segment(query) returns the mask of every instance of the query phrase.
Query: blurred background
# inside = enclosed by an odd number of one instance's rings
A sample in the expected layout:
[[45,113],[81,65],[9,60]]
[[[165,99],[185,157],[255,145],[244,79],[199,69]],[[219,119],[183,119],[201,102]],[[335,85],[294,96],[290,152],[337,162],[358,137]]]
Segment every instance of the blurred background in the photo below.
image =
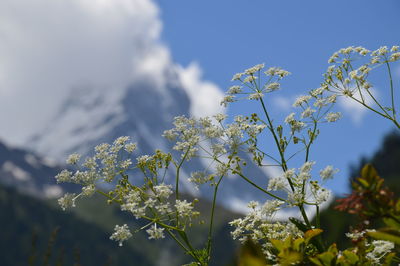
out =
[[[54,200],[62,194],[76,188],[55,183],[54,177],[62,168],[67,155],[74,152],[89,154],[95,145],[126,134],[139,144],[138,154],[151,154],[156,148],[167,149],[171,146],[160,134],[170,128],[174,117],[178,115],[204,116],[224,112],[230,116],[258,112],[253,102],[239,102],[224,110],[219,104],[225,90],[232,85],[232,75],[258,63],[281,67],[293,73],[282,83],[282,90],[267,95],[266,102],[277,124],[294,110],[291,105],[296,97],[318,87],[328,66],[327,60],[335,51],[348,46],[363,46],[370,50],[400,44],[400,2],[395,0],[381,2],[370,0],[309,1],[305,2],[255,0],[247,1],[91,0],[1,0],[0,6],[0,223],[3,231],[0,235],[0,265],[179,265],[186,262],[184,254],[178,256],[173,243],[168,241],[154,242],[145,240],[146,236],[139,234],[122,248],[108,238],[115,224],[127,223],[140,227],[140,221],[134,221],[116,208],[106,208],[102,198],[95,198],[69,213],[62,213]],[[335,110],[343,113],[343,119],[332,125],[323,126],[310,158],[316,161],[317,172],[328,164],[340,169],[335,178],[326,184],[339,198],[350,191],[349,178],[356,175],[362,162],[374,161],[384,178],[390,177],[394,186],[399,175],[400,149],[399,138],[390,123],[348,100],[340,98]],[[237,246],[230,238],[227,223],[243,211],[248,199],[263,199],[238,179],[233,178],[224,183],[216,229],[215,265],[234,263]],[[376,95],[382,102],[386,102],[389,90],[387,74],[378,70],[373,78]],[[280,173],[274,168],[254,173],[260,185],[266,186],[269,177]],[[400,83],[400,64],[395,64],[392,69],[397,96]],[[185,183],[187,195],[208,198],[209,192],[195,190]],[[194,233],[200,244],[205,238],[204,227],[199,226]],[[208,206],[206,201],[200,207],[207,213]],[[266,148],[271,143],[265,139]]]

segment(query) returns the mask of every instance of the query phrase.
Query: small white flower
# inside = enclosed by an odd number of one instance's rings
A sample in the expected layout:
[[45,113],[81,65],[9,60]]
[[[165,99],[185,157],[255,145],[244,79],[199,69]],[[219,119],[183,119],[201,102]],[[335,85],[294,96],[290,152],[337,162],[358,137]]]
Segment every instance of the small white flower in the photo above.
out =
[[266,88],[268,91],[274,91],[280,89],[280,84],[276,82],[275,82],[268,84]]
[[241,78],[244,74],[245,73],[236,73],[232,78],[232,80],[230,81],[240,80]]
[[278,208],[284,204],[284,202],[283,201],[277,200],[270,200],[265,202],[261,209],[262,214],[268,216],[272,215],[274,213],[280,209]]
[[241,86],[235,85],[233,86],[231,86],[228,91],[227,93],[230,94],[234,94],[241,93],[242,91]]
[[185,201],[187,200],[180,201],[182,200],[176,200],[176,202],[175,207],[179,216],[190,216],[192,212],[193,208],[193,207],[192,203]]
[[93,184],[90,185],[82,187],[82,195],[86,196],[90,196],[94,194],[96,190],[95,189],[95,185]]
[[296,191],[294,192],[289,192],[288,195],[288,200],[292,206],[294,206],[300,204],[304,201],[304,196],[302,192],[300,191]]
[[118,137],[116,140],[115,139],[113,144],[117,146],[120,146],[125,145],[126,142],[129,141],[129,137],[127,136],[120,136],[122,137]]
[[309,107],[307,108],[302,112],[301,117],[304,118],[310,117],[316,110],[312,109]]
[[295,113],[291,113],[285,118],[284,122],[288,124],[290,124],[295,121],[295,117],[294,119]]
[[393,62],[398,60],[400,57],[400,52],[395,52],[397,53],[394,53],[390,56],[389,61]]
[[334,169],[333,166],[329,165],[324,168],[324,169],[320,171],[320,176],[322,180],[325,180],[333,178],[333,175],[337,173],[339,171],[338,169]]
[[288,180],[283,176],[282,175],[280,176],[274,177],[269,179],[269,181],[267,189],[270,190],[274,191],[279,190],[283,190],[286,188]]
[[251,100],[258,100],[260,99],[265,95],[261,92],[255,92],[257,93],[253,93],[249,95],[248,99]]
[[399,50],[399,46],[392,46],[391,50],[389,51],[393,52],[397,52]]
[[358,240],[360,239],[365,235],[366,231],[362,231],[358,232],[359,231],[355,231],[351,233],[349,232],[345,234],[346,236],[347,237],[353,240]]
[[196,184],[197,185],[201,185],[207,183],[213,177],[201,171],[196,171],[198,172],[192,172],[190,176],[189,181]]
[[144,155],[140,156],[136,158],[137,160],[137,164],[140,166],[144,166],[150,158],[150,156],[148,155]]
[[330,95],[330,96],[326,98],[326,101],[330,103],[335,103],[337,98],[337,94],[334,94]]
[[314,193],[315,202],[316,204],[320,204],[325,202],[330,198],[331,194],[330,190],[328,190],[324,188],[321,189]]
[[227,115],[219,113],[219,114],[214,115],[214,119],[215,118],[217,122],[221,122],[227,118]]
[[228,104],[229,103],[234,102],[235,100],[234,96],[230,95],[226,95],[220,103],[220,105],[224,106],[225,108]]
[[303,122],[297,121],[295,121],[291,123],[291,130],[294,132],[299,132],[307,125]]
[[129,143],[125,145],[125,149],[128,153],[132,153],[135,149],[136,151],[137,145],[136,143],[135,143]]
[[339,112],[330,112],[332,113],[328,113],[325,118],[328,122],[334,122],[340,119],[341,117],[341,113]]
[[120,167],[123,169],[127,169],[132,163],[131,159],[127,159],[120,162]]
[[64,211],[68,208],[73,207],[75,207],[75,201],[76,197],[77,197],[75,193],[66,193],[64,196],[59,199],[58,198],[58,202],[61,207]]
[[171,194],[173,193],[171,185],[161,184],[160,185],[154,186],[154,190],[157,197],[165,199],[168,199]]
[[70,155],[69,156],[66,161],[67,164],[76,164],[79,160],[81,156],[80,154],[75,153]]
[[247,205],[248,208],[254,209],[258,207],[259,203],[260,202],[254,201],[250,201]]
[[300,170],[301,174],[303,172],[305,172],[309,173],[311,171],[312,167],[315,163],[314,161],[308,161],[304,163],[299,170]]
[[65,170],[62,170],[59,174],[58,173],[55,177],[57,181],[57,183],[66,182],[70,182],[72,181],[71,177],[72,179],[72,173],[70,171],[63,169]]
[[302,95],[304,96],[299,96],[295,101],[293,104],[293,107],[298,107],[305,103],[306,103],[313,97],[309,95]]
[[129,230],[129,227],[125,224],[121,226],[117,225],[115,226],[114,231],[115,231],[110,237],[111,240],[114,240],[119,242],[119,246],[121,246],[123,245],[123,241],[125,241],[131,237],[133,236]]
[[244,73],[248,75],[251,75],[257,72],[258,71],[260,71],[263,67],[264,69],[264,64],[259,64],[257,65],[256,65],[250,68],[246,69]]
[[245,83],[250,83],[256,80],[257,77],[250,75],[252,76],[248,76],[242,81]]
[[383,258],[386,254],[390,253],[393,248],[394,250],[394,243],[389,241],[381,240],[375,240],[371,242],[374,247],[374,249],[370,252],[366,254],[366,257],[376,264],[379,264],[381,258]]

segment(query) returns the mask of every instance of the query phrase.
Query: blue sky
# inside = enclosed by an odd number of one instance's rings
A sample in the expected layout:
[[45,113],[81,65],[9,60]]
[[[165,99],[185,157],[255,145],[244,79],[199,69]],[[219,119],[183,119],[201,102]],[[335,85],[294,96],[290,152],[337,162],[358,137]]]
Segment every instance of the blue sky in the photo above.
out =
[[[267,66],[280,66],[293,73],[284,84],[284,89],[277,94],[290,100],[297,95],[305,93],[308,89],[317,88],[328,65],[327,60],[333,52],[351,45],[360,45],[372,50],[384,45],[392,46],[400,44],[400,2],[395,0],[383,1],[270,1],[263,0],[241,1],[224,0],[214,1],[169,1],[157,0],[161,10],[161,18],[164,24],[162,39],[171,50],[175,60],[184,66],[195,60],[202,67],[205,79],[210,80],[225,89],[232,85],[230,81],[233,74],[258,63],[265,62]],[[379,146],[384,135],[394,128],[389,123],[369,112],[362,113],[358,123],[350,112],[344,112],[344,118],[336,124],[323,127],[322,132],[314,148],[313,159],[317,161],[317,168],[322,168],[327,164],[332,164],[340,170],[335,179],[327,184],[337,193],[347,192],[347,176],[350,163],[357,163],[361,155],[371,155]],[[229,114],[249,113],[251,103],[230,105]],[[378,89],[387,90],[387,79],[382,75],[377,77]],[[284,110],[274,106],[273,100],[265,99],[278,118]],[[397,85],[399,85],[399,69],[396,68]],[[379,93],[383,97],[388,90]]]
[[[279,66],[293,73],[283,83],[283,89],[264,98],[277,122],[291,112],[290,105],[295,97],[319,86],[328,64],[327,59],[338,49],[352,45],[360,45],[372,50],[384,45],[400,45],[400,2],[396,0],[379,1],[371,0],[308,1],[226,0],[209,1],[151,0],[1,0],[0,8],[0,138],[14,145],[26,145],[33,133],[42,132],[72,88],[88,86],[103,91],[120,93],[136,80],[145,77],[163,90],[167,88],[165,77],[166,70],[174,69],[191,99],[195,110],[217,110],[218,88],[224,90],[233,85],[230,81],[233,74],[259,63],[264,63],[268,66]],[[368,112],[363,112],[356,108],[346,110],[342,107],[344,118],[336,124],[323,127],[312,154],[312,159],[317,161],[317,171],[330,163],[341,170],[335,179],[327,185],[338,193],[346,192],[349,163],[356,163],[362,155],[370,155],[379,147],[382,137],[393,128],[388,122]],[[247,114],[256,110],[249,103],[241,102],[230,106],[228,113],[233,116],[240,113]],[[381,72],[374,78],[378,95],[383,101],[388,91],[387,81]],[[400,65],[394,68],[398,90],[400,83]]]

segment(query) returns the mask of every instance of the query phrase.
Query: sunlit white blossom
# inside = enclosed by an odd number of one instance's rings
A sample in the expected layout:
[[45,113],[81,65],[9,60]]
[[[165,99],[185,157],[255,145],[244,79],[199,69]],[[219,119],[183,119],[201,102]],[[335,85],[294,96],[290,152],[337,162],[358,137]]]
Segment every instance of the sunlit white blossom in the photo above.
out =
[[58,199],[58,202],[61,207],[64,211],[69,208],[74,207],[75,207],[76,194],[74,193],[65,193],[64,196]]
[[330,112],[332,113],[328,113],[325,118],[328,122],[334,122],[340,119],[341,117],[341,113],[339,112]]
[[114,232],[110,237],[111,240],[114,240],[119,242],[119,246],[122,246],[124,241],[125,241],[131,237],[133,236],[129,230],[129,226],[128,228],[127,224],[121,225],[123,226],[116,225],[114,229]]
[[322,180],[325,180],[333,178],[334,174],[338,172],[339,171],[338,169],[334,169],[333,166],[329,165],[324,168],[324,169],[320,171],[320,176]]
[[79,160],[81,156],[80,154],[75,153],[70,155],[69,156],[66,161],[67,164],[76,164]]

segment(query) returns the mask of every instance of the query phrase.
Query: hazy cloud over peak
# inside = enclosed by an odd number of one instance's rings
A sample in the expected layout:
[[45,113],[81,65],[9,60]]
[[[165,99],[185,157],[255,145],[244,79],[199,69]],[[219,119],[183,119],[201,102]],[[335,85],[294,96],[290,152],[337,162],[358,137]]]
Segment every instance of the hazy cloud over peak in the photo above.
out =
[[[173,62],[169,49],[160,42],[160,34],[162,27],[157,6],[150,0],[57,0],[2,0],[0,4],[0,111],[1,137],[13,143],[21,143],[31,132],[40,128],[50,119],[70,89],[82,86],[91,86],[97,89],[118,90],[125,89],[127,85],[139,78],[147,77],[160,90],[165,89],[165,70],[177,67]],[[218,99],[208,102],[213,110],[218,103]],[[218,88],[213,84],[214,95],[218,96]],[[203,84],[202,80],[192,81],[192,84]],[[192,78],[202,78],[198,75]]]

